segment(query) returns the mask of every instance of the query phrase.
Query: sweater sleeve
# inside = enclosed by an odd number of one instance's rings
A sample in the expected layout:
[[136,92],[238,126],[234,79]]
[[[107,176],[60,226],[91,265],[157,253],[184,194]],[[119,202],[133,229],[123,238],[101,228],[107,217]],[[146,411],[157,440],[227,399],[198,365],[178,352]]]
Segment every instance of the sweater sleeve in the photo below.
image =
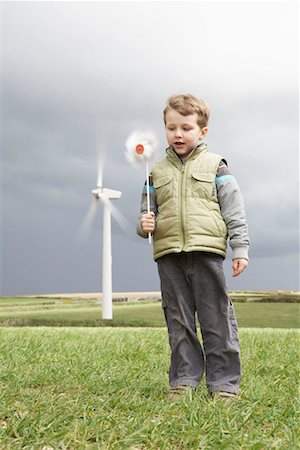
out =
[[[148,237],[148,233],[144,233],[141,226],[141,218],[143,214],[147,214],[148,210],[147,209],[147,181],[145,181],[141,197],[141,202],[140,213],[137,225],[137,234],[143,238],[147,238]],[[149,176],[149,183],[150,205],[150,211],[152,211],[156,214],[154,215],[157,216],[157,212],[158,208],[157,209],[156,196],[155,189],[153,185],[153,180],[151,174]]]
[[241,258],[249,260],[248,252],[250,241],[248,233],[248,226],[246,220],[246,215],[242,195],[236,179],[230,172],[225,160],[221,160],[216,176],[216,183],[217,195],[220,206],[222,216],[226,224],[229,238],[229,243],[233,253],[232,259]]

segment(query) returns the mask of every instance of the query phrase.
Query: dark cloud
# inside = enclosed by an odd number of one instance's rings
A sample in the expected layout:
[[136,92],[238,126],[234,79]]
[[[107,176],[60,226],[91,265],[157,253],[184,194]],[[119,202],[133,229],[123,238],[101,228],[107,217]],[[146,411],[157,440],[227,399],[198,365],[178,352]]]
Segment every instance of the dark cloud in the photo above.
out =
[[[2,206],[2,294],[72,291],[93,291],[101,289],[101,249],[102,207],[98,211],[88,240],[80,243],[75,237],[91,202],[97,176],[97,147],[105,156],[104,185],[122,191],[122,198],[115,203],[132,225],[132,233],[129,237],[113,222],[113,270],[115,290],[158,290],[159,282],[149,244],[134,234],[145,173],[129,166],[124,155],[124,143],[128,134],[137,127],[150,127],[156,130],[161,143],[161,157],[166,146],[162,120],[163,105],[168,96],[176,92],[191,92],[204,98],[212,110],[207,142],[210,150],[224,155],[243,192],[248,217],[251,242],[251,263],[246,273],[237,279],[228,278],[231,288],[263,289],[298,288],[298,237],[299,223],[297,215],[298,193],[298,85],[296,64],[297,40],[296,6],[289,2],[250,3],[150,2],[7,2],[3,4],[3,98]],[[230,278],[230,257],[226,263],[226,272]]]

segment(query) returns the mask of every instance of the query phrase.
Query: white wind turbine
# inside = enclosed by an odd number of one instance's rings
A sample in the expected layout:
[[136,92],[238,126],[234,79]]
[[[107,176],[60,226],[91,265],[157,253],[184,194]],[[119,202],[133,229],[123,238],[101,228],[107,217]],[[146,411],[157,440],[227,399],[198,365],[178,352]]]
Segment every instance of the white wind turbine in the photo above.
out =
[[104,188],[103,187],[103,179],[105,152],[103,146],[98,147],[98,156],[97,160],[98,164],[98,168],[97,187],[91,191],[94,197],[93,202],[83,222],[79,232],[80,237],[86,235],[90,228],[97,209],[99,199],[103,206],[103,223],[102,246],[102,319],[109,320],[113,319],[112,306],[112,261],[111,238],[111,215],[115,219],[120,226],[127,232],[130,226],[129,223],[116,208],[112,203],[112,201],[120,198],[122,194],[120,191]]

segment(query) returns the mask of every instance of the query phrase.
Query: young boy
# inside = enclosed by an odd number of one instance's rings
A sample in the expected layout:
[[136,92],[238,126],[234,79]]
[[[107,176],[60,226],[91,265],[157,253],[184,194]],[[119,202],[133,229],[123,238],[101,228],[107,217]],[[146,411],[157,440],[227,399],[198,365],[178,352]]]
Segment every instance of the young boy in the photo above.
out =
[[[240,354],[237,324],[232,303],[228,296],[223,268],[227,247],[227,236],[233,252],[232,261],[233,276],[237,276],[247,268],[249,242],[248,231],[242,197],[237,182],[228,169],[226,160],[220,155],[207,152],[207,145],[200,142],[206,136],[208,129],[209,110],[205,103],[192,95],[173,95],[167,102],[164,112],[164,118],[166,137],[169,145],[166,158],[155,164],[150,177],[150,197],[151,213],[147,213],[146,186],[143,191],[140,217],[138,225],[138,234],[146,239],[148,232],[153,233],[154,259],[157,263],[161,284],[162,304],[168,329],[171,354],[169,377],[171,392],[181,392],[190,387],[196,388],[201,380],[206,365],[206,384],[210,394],[225,397],[237,397],[241,378]],[[203,350],[197,336],[195,314],[197,314],[203,340]]]

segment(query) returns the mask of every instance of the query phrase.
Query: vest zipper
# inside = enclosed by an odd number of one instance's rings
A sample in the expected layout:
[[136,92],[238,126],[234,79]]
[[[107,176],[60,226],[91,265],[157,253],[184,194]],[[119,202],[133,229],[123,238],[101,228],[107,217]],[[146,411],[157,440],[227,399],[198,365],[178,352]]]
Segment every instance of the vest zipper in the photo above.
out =
[[180,215],[180,226],[181,242],[182,246],[181,251],[185,246],[185,228],[184,223],[185,211],[184,196],[184,192],[183,186],[184,188],[184,183],[185,169],[186,163],[182,164],[180,176],[180,197],[179,195],[180,201],[179,209]]

